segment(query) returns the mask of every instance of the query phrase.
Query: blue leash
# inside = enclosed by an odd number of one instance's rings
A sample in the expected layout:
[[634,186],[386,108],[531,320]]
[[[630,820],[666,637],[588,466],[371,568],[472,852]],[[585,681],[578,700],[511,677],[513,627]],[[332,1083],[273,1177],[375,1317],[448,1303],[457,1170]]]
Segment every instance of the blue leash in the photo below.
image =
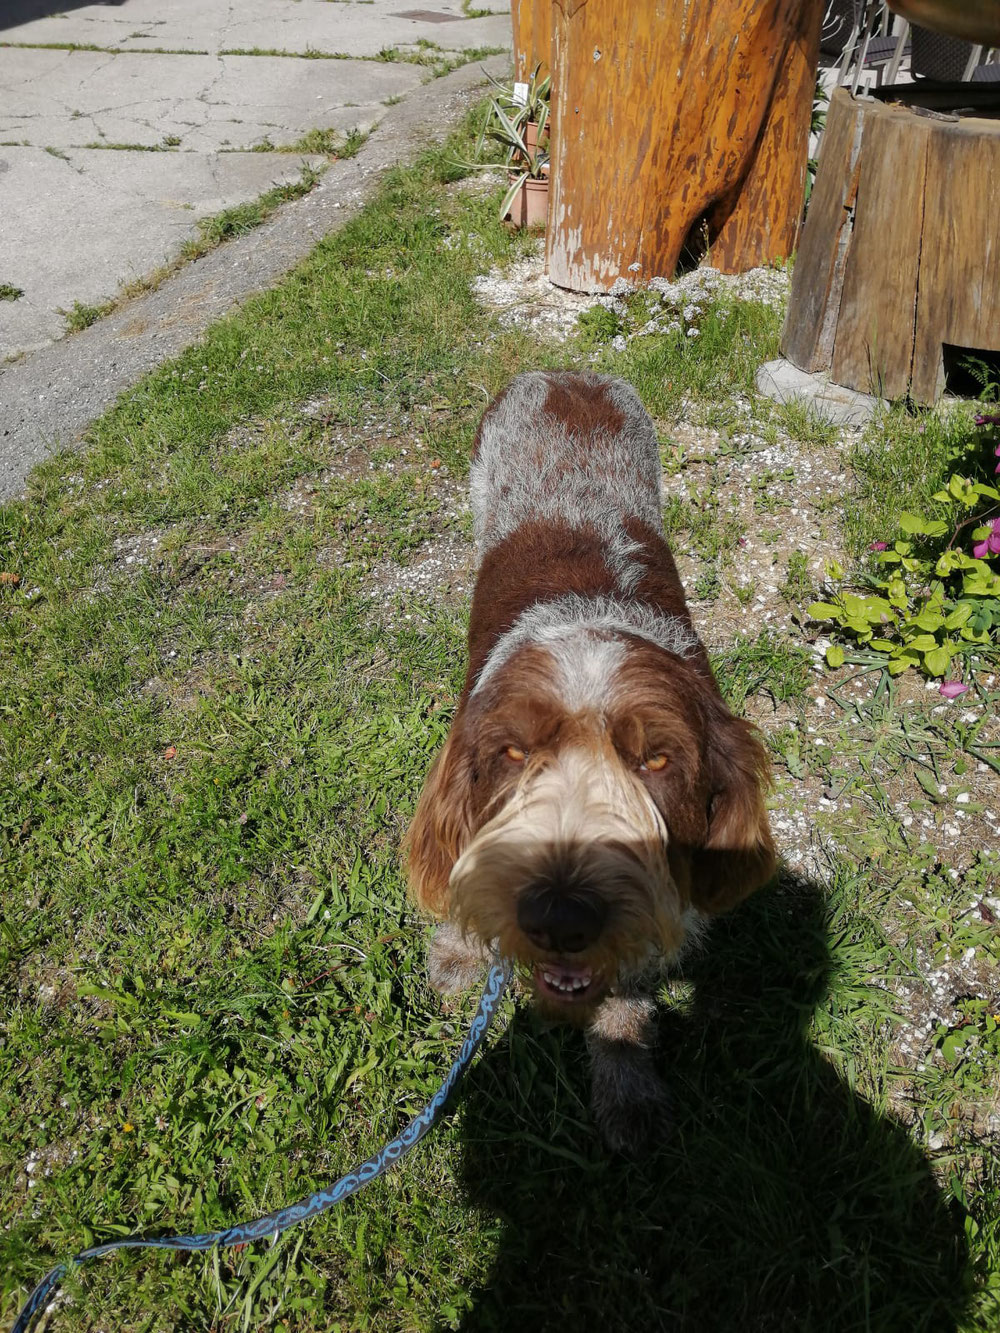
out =
[[511,976],[510,965],[504,961],[492,965],[467,1038],[442,1084],[426,1107],[394,1138],[377,1153],[327,1187],[317,1191],[302,1200],[252,1220],[222,1230],[197,1235],[148,1238],[134,1236],[88,1248],[51,1270],[34,1289],[18,1316],[10,1333],[27,1333],[35,1317],[58,1288],[68,1269],[121,1248],[156,1248],[177,1251],[202,1251],[223,1246],[243,1244],[278,1234],[321,1213],[360,1190],[408,1153],[440,1119],[445,1103],[466,1070],[486,1034]]

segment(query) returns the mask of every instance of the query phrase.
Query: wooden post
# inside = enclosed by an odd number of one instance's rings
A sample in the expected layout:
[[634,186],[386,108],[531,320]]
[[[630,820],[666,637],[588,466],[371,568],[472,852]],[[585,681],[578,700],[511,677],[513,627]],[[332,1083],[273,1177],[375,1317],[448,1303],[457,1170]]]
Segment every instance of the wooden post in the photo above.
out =
[[688,237],[704,227],[713,250],[708,260],[735,272],[787,256],[794,246],[802,204],[807,143],[824,0],[629,0],[555,0],[553,7],[553,149],[548,257],[550,279],[574,290],[608,290],[619,277],[634,283],[672,274]]
[[527,81],[536,65],[542,64],[542,77],[551,68],[552,20],[553,0],[511,0],[511,8],[515,65],[514,80]]
[[1000,124],[986,117],[920,116],[906,107],[853,97],[839,88],[832,98],[815,187],[794,271],[782,346],[783,354],[802,370],[829,371],[832,381],[866,392],[932,404],[944,390],[944,345],[1000,353],[1000,253],[995,202],[1000,185]]

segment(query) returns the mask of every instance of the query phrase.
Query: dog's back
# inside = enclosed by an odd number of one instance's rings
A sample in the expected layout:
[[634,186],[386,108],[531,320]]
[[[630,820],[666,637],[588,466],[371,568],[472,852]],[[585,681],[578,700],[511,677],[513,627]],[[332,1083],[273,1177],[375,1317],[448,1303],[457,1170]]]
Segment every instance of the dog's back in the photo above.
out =
[[620,542],[625,521],[636,518],[657,531],[661,528],[661,474],[655,430],[634,389],[624,381],[594,374],[563,372],[531,372],[517,376],[487,409],[476,435],[470,481],[471,497],[479,559],[525,524],[541,521],[594,532],[613,548]]

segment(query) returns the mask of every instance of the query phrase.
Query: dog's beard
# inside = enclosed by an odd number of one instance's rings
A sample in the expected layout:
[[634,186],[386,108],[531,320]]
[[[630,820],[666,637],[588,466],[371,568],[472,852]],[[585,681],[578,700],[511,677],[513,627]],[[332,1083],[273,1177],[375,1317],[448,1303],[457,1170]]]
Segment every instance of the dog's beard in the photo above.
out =
[[[617,981],[621,973],[643,970],[655,956],[675,956],[684,942],[683,906],[667,865],[667,828],[641,781],[605,752],[579,747],[528,768],[500,810],[478,831],[455,864],[450,881],[452,914],[466,934],[498,947],[503,955],[531,966],[537,1002],[562,1018],[582,1018]],[[558,894],[600,902],[605,922],[597,939],[578,952],[564,954],[538,947],[518,925],[518,898],[540,884],[558,886]]]

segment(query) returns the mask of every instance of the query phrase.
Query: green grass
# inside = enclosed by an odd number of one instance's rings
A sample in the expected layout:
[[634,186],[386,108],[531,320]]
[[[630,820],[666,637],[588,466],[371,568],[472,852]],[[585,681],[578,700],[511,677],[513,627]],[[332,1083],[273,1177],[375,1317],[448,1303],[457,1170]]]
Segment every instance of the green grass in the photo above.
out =
[[106,47],[95,44],[71,42],[59,43],[11,42],[1,41],[0,48],[78,51],[116,55],[151,54],[184,55],[209,55],[210,51],[185,48],[144,48],[125,49],[118,47]]
[[[389,177],[375,201],[284,280],[208,330],[201,343],[143,380],[90,429],[87,447],[36,468],[25,500],[0,509],[0,569],[21,576],[0,590],[0,846],[7,888],[0,932],[0,1311],[5,1320],[48,1265],[92,1240],[135,1230],[200,1231],[298,1199],[379,1145],[428,1098],[460,1040],[475,998],[444,1010],[424,983],[424,926],[405,899],[397,845],[430,760],[443,739],[463,672],[465,605],[392,592],[392,575],[429,537],[468,535],[447,484],[464,477],[472,434],[486,400],[523,367],[590,364],[593,347],[544,345],[501,325],[470,296],[470,279],[526,249],[495,221],[497,201],[450,189],[479,122],[472,117],[464,139]],[[397,1173],[275,1245],[182,1260],[140,1253],[103,1261],[67,1282],[74,1301],[50,1327],[132,1330],[416,1330],[578,1327],[619,1329],[988,1330],[996,1327],[998,1177],[984,1143],[958,1128],[995,1094],[995,1036],[977,1009],[975,1059],[932,1068],[915,1098],[947,1142],[938,1159],[899,1116],[899,1094],[916,1076],[892,1066],[894,982],[914,974],[916,947],[970,947],[948,914],[948,871],[866,828],[864,840],[826,858],[813,878],[788,875],[725,921],[665,992],[660,1061],[675,1093],[674,1133],[638,1166],[608,1158],[589,1124],[585,1050],[578,1034],[545,1029],[513,1002],[449,1119]],[[753,362],[771,353],[781,313],[731,300],[709,310],[696,346],[668,337],[597,354],[633,380],[664,428],[678,417],[682,393],[701,411],[751,384]],[[732,704],[804,708],[809,660],[795,637],[776,631],[733,640],[715,659]],[[874,765],[901,725],[884,698],[871,702],[840,756],[778,736],[775,753],[832,782],[838,763],[870,791]],[[946,774],[972,743],[953,719],[913,719],[907,744]],[[734,538],[710,511],[703,538],[723,559]],[[698,522],[696,504],[673,522]]]
[[356,127],[345,135],[340,131],[333,129],[312,129],[293,143],[277,145],[266,139],[255,145],[252,151],[259,152],[268,152],[272,151],[313,155],[323,155],[342,160],[355,157],[370,136]]
[[848,508],[845,518],[845,534],[852,553],[860,557],[873,541],[892,541],[896,534],[896,517],[901,510],[931,512],[930,499],[950,474],[949,462],[959,457],[975,433],[968,409],[911,412],[901,403],[882,411],[866,429],[851,454],[851,463],[858,480],[858,504]]
[[[426,39],[419,39],[410,47],[386,46],[373,55],[354,55],[344,52],[333,52],[310,48],[303,51],[261,47],[224,49],[218,53],[224,56],[243,56],[330,60],[359,60],[380,63],[407,63],[427,67],[434,78],[441,77],[466,64],[504,53],[505,47],[480,47],[464,48],[459,51],[449,51]],[[365,0],[354,0],[361,4]]]
[[67,332],[78,332],[90,326],[109,313],[115,308],[115,302],[108,302],[96,305],[75,301],[68,311],[60,310],[59,313],[63,314],[66,320]]
[[260,225],[284,203],[300,198],[309,193],[319,179],[319,173],[304,165],[298,181],[276,186],[256,199],[231,207],[209,217],[198,220],[198,236],[185,241],[181,247],[181,257],[185,260],[197,259],[228,240],[248,232]]
[[24,295],[24,290],[13,284],[7,283],[0,283],[0,301],[8,301],[12,302],[17,300]]

